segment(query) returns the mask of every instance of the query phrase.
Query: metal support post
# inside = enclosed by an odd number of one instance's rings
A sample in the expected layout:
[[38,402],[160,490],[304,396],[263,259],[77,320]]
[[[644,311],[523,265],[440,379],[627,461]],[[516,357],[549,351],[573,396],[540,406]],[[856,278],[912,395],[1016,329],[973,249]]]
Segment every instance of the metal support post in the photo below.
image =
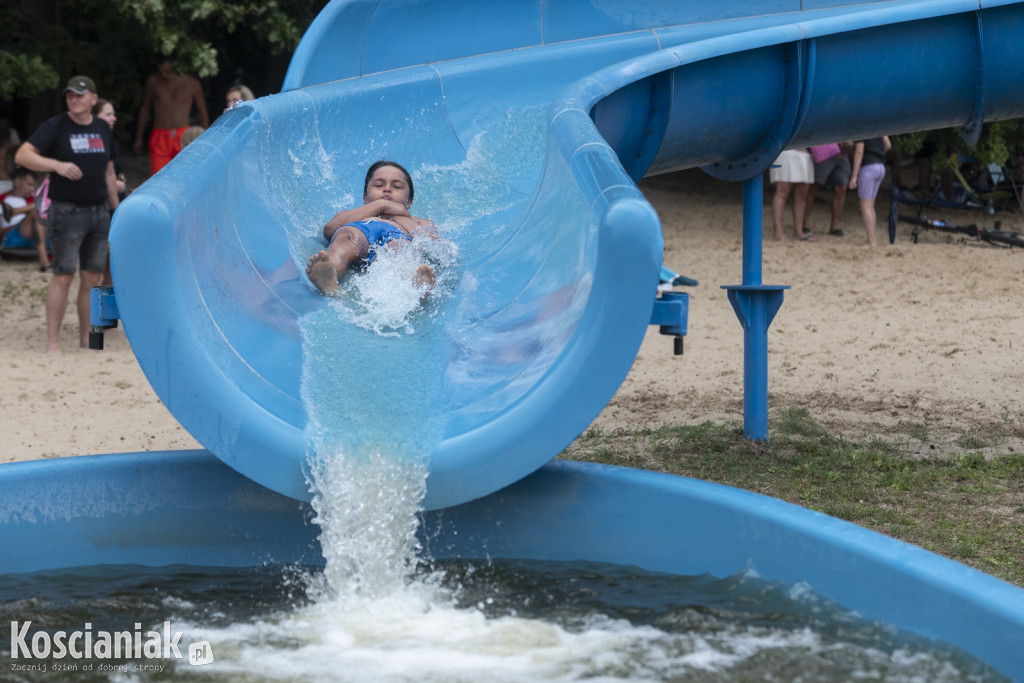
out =
[[723,286],[744,330],[744,436],[752,441],[767,441],[767,330],[781,306],[787,285],[762,285],[762,227],[763,193],[762,175],[758,175],[744,182],[742,284]]

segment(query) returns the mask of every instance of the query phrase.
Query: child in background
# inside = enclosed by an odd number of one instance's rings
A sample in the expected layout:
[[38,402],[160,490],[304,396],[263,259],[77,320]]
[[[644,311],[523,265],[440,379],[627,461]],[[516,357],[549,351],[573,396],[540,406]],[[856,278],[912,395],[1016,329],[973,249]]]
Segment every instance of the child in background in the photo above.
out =
[[5,248],[36,248],[40,269],[43,273],[51,267],[46,245],[46,228],[39,219],[34,202],[34,196],[36,188],[36,178],[27,168],[17,168],[13,175],[13,188],[10,192],[0,195],[0,207],[2,211],[0,218],[0,240]]

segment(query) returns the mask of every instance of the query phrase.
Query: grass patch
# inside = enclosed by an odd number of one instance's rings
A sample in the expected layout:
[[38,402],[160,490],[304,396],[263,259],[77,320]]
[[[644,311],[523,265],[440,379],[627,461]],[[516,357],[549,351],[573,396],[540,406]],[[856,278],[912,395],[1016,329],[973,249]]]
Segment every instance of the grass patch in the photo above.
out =
[[[878,439],[859,444],[832,436],[811,419],[806,410],[786,410],[770,421],[770,443],[755,444],[745,439],[739,423],[719,424],[707,422],[696,426],[666,426],[652,430],[607,434],[592,429],[578,439],[562,456],[569,459],[635,467],[681,475],[733,486],[781,499],[849,521],[943,555],[1024,587],[1024,453],[1010,453],[987,458],[973,452],[945,458],[912,458],[901,454],[895,447]],[[962,443],[974,443],[966,435]]]
[[3,288],[0,292],[0,299],[15,302],[22,298],[34,299],[40,301],[45,300],[46,290],[46,286],[33,286],[27,283],[17,284],[8,282],[4,284]]

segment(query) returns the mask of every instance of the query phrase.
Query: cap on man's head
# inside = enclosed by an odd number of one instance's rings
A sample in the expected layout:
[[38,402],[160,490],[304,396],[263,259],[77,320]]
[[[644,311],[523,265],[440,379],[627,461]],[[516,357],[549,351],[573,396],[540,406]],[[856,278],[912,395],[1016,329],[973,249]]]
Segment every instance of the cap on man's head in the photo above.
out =
[[71,78],[68,82],[64,92],[72,91],[73,92],[80,95],[84,94],[88,92],[96,93],[96,87],[94,82],[90,77],[78,75]]

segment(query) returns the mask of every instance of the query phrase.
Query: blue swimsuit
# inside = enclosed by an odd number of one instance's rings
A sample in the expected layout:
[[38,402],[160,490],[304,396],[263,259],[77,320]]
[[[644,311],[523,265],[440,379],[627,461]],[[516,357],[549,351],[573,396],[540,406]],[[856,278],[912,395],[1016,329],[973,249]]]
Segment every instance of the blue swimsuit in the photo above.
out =
[[[364,261],[368,264],[372,262],[376,255],[376,248],[389,242],[402,239],[411,241],[412,238],[399,228],[387,222],[373,219],[369,219],[346,224],[349,227],[354,227],[364,234],[369,244],[369,253]],[[339,228],[332,237],[332,241],[341,232]]]

